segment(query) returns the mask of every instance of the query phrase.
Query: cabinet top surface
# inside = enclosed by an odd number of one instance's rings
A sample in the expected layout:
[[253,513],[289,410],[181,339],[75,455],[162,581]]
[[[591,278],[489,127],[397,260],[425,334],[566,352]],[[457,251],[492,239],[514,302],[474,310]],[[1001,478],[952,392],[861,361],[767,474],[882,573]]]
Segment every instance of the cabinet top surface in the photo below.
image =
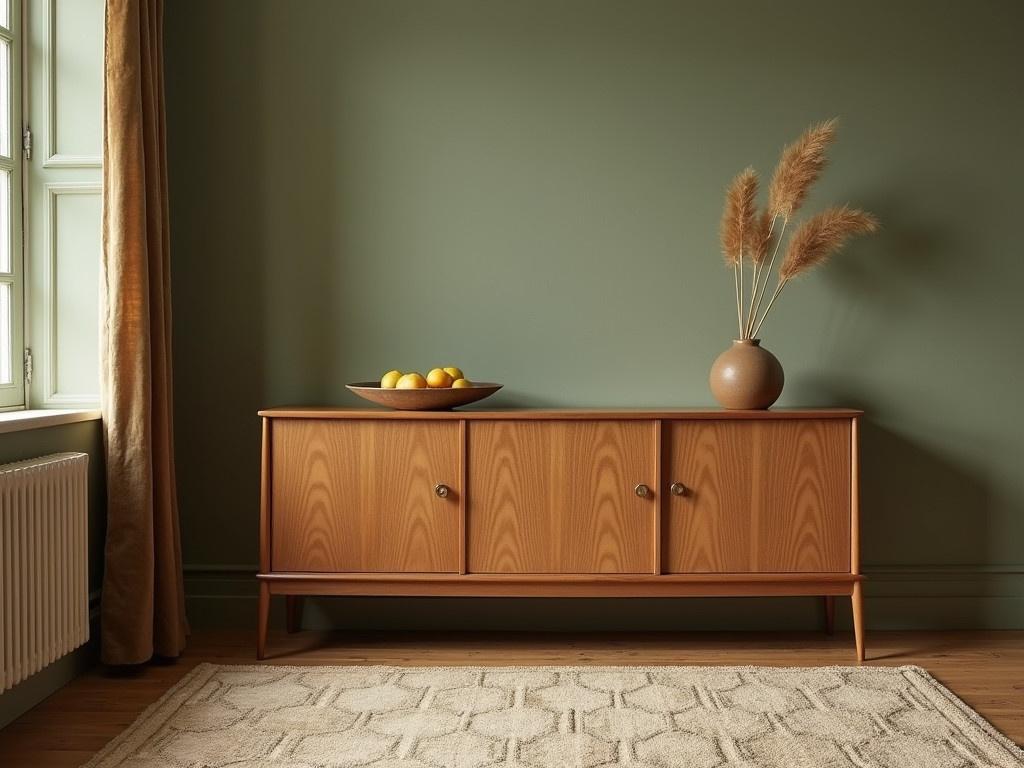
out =
[[802,408],[772,409],[761,411],[688,408],[662,409],[603,409],[581,408],[545,409],[518,408],[500,409],[470,409],[446,411],[404,411],[379,408],[358,408],[307,406],[290,406],[261,409],[258,416],[273,418],[326,419],[466,420],[573,420],[596,419],[631,420],[688,419],[731,420],[826,419],[850,419],[862,415],[862,411],[844,408]]

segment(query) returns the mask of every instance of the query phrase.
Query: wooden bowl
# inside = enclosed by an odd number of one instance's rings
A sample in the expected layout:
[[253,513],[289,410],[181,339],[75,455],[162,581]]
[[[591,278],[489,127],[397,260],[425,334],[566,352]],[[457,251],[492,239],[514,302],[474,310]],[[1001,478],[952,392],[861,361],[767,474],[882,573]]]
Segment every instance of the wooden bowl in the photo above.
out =
[[474,402],[490,396],[501,388],[502,384],[481,382],[474,382],[471,387],[458,388],[389,389],[380,387],[378,382],[358,382],[346,385],[347,389],[365,399],[384,406],[400,410],[447,410]]

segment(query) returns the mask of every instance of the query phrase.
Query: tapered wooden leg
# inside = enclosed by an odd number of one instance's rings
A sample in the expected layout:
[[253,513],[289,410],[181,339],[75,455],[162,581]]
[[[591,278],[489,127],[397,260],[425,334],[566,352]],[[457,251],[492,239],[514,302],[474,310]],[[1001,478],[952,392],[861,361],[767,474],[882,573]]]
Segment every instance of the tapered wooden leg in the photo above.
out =
[[295,633],[301,631],[304,600],[303,596],[293,595],[288,595],[286,598],[286,628],[288,633]]
[[260,580],[259,585],[258,611],[257,648],[257,659],[261,660],[265,658],[269,625],[270,603],[270,593],[269,584],[265,581]]
[[835,597],[830,595],[824,598],[826,633],[830,635],[834,634],[835,626]]
[[857,661],[862,663],[865,659],[864,626],[863,605],[863,599],[861,583],[860,581],[854,583],[852,595],[852,608]]

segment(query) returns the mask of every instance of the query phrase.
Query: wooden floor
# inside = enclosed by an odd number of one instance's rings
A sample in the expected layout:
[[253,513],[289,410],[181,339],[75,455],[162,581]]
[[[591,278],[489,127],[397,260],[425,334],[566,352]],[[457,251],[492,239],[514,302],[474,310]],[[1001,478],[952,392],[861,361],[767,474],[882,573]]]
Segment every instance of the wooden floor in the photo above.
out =
[[[268,664],[365,664],[430,665],[582,664],[780,665],[801,666],[853,664],[852,637],[815,634],[687,633],[571,635],[561,634],[391,634],[329,635],[309,633],[272,635]],[[77,768],[128,725],[166,690],[199,662],[254,664],[254,637],[238,632],[195,634],[184,657],[174,664],[152,665],[131,672],[115,674],[99,669],[82,676],[0,732],[0,764],[6,768],[45,768],[64,766]],[[916,664],[924,667],[1018,744],[1024,743],[1024,632],[876,632],[869,635],[868,663],[880,665]]]

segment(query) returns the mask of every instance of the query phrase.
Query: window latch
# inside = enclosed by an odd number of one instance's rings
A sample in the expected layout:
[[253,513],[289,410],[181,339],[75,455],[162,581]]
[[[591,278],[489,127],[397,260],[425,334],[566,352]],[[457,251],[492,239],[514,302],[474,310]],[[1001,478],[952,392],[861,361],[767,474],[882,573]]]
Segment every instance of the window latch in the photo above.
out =
[[30,348],[25,348],[24,353],[24,377],[26,384],[31,384],[33,376],[33,356]]
[[23,134],[23,148],[26,160],[31,160],[32,154],[32,134],[31,129],[26,127]]

